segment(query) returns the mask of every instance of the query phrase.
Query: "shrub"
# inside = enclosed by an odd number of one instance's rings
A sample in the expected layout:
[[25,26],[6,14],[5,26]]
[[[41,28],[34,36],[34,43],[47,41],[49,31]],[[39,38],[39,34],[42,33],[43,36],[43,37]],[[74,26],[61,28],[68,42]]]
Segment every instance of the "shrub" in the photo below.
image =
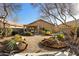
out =
[[11,36],[12,34],[13,29],[11,28],[6,28],[5,31],[1,28],[0,31],[0,35],[7,36]]
[[45,34],[46,35],[50,35],[52,33],[50,31],[46,31]]
[[43,33],[45,35],[50,35],[52,33],[48,30],[44,30]]
[[27,32],[26,35],[27,36],[31,36],[34,35],[30,32]]
[[65,37],[64,34],[59,34],[58,33],[57,38],[62,39]]
[[52,37],[48,38],[48,40],[55,40],[53,39],[55,38]]
[[14,36],[14,40],[18,42],[22,41],[22,36],[18,34],[17,34]]
[[12,31],[12,35],[15,35],[19,33],[16,31]]
[[13,29],[11,28],[7,28],[6,31],[6,36],[11,36],[13,31]]

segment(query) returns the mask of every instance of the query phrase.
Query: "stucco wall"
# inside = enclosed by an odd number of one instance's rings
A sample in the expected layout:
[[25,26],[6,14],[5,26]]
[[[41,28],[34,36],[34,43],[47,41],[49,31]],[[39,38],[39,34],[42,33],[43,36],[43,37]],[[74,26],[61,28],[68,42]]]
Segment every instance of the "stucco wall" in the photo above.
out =
[[41,20],[34,22],[28,25],[31,26],[36,26],[43,27],[49,30],[53,31],[54,27],[54,25],[43,21]]

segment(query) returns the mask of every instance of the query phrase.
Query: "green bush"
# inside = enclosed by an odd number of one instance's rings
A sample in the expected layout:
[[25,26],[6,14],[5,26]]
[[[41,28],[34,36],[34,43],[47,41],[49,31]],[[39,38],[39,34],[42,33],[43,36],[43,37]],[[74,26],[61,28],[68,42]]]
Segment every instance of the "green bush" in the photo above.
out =
[[57,38],[62,39],[65,37],[64,34],[59,34],[58,33]]
[[55,38],[51,37],[49,38],[47,39],[49,40],[55,40]]
[[45,33],[46,35],[50,35],[52,33],[50,31],[46,31]]
[[32,36],[34,34],[30,32],[28,32],[27,31],[26,36]]
[[13,31],[13,29],[11,28],[7,28],[6,30],[6,34],[4,35],[8,36],[11,36]]
[[14,37],[14,39],[17,43],[18,42],[22,41],[22,36],[18,34],[17,33]]
[[0,28],[0,35],[7,36],[11,36],[12,34],[13,29],[9,28],[6,28],[4,32],[4,29]]
[[18,32],[13,30],[12,33],[13,36],[17,34],[18,34]]
[[45,30],[41,32],[45,35],[50,35],[51,33],[51,31],[49,30]]

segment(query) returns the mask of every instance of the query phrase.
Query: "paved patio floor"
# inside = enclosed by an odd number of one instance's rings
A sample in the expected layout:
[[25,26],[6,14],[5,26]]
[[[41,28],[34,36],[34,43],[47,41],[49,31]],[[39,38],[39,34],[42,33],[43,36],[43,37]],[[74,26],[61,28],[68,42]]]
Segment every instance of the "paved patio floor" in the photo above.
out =
[[40,43],[42,39],[43,40],[45,38],[49,38],[51,36],[44,36],[37,35],[33,36],[26,36],[22,38],[26,38],[25,39],[28,44],[28,45],[27,49],[23,52],[25,53],[29,53],[40,52],[45,52],[49,51],[39,47],[39,41]]

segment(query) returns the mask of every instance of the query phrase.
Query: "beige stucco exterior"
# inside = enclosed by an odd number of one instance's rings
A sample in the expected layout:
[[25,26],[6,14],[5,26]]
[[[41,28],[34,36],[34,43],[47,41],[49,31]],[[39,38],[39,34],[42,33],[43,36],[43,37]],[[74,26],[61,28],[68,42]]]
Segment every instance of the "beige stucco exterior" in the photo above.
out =
[[38,27],[47,29],[51,31],[55,30],[54,29],[54,25],[50,23],[40,19],[27,25],[23,25],[27,27],[30,26],[36,26],[38,29]]

